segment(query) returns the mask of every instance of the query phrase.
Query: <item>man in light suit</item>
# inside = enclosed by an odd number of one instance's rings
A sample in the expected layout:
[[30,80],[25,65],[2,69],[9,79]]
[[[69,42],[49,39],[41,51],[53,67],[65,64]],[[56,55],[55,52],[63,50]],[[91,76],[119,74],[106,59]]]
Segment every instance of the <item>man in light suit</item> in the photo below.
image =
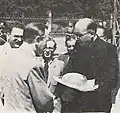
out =
[[[0,66],[1,71],[0,72],[0,78],[2,81],[0,84],[1,89],[2,87],[2,94],[4,94],[4,111],[9,113],[10,112],[20,112],[24,113],[28,112],[35,113],[52,111],[53,105],[53,95],[49,90],[45,81],[45,75],[44,70],[40,62],[34,58],[31,54],[28,54],[33,51],[27,49],[30,47],[28,43],[25,44],[24,39],[25,41],[24,33],[26,33],[27,31],[24,32],[24,27],[22,24],[16,23],[15,24],[15,25],[11,30],[10,40],[9,41],[11,49],[0,58],[1,63]],[[41,28],[43,28],[42,25],[40,30],[39,28],[39,36],[42,36],[42,33],[44,36],[44,30]]]
[[43,56],[42,54],[43,58],[43,65],[46,75],[46,82],[48,86],[48,87],[53,94],[55,89],[55,88],[57,84],[58,83],[54,81],[53,77],[58,76],[60,76],[63,71],[64,66],[64,62],[63,62],[59,60],[58,59],[58,54],[56,54],[54,53],[57,47],[57,44],[54,39],[51,38],[47,40],[45,44],[45,46],[43,50]]

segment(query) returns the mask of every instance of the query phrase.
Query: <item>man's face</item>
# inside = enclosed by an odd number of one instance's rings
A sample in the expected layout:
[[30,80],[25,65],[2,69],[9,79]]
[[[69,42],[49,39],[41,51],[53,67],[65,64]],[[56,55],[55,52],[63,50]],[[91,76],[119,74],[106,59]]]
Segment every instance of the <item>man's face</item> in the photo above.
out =
[[13,47],[17,48],[22,44],[23,40],[23,34],[24,30],[20,28],[13,28],[11,32],[10,41]]
[[43,56],[46,58],[51,58],[55,50],[54,45],[56,44],[52,41],[47,41],[46,44],[46,46],[43,52]]
[[95,37],[95,32],[92,30],[86,30],[83,32],[81,32],[77,34],[78,37],[80,41],[80,43],[82,47],[86,47],[90,45],[93,41],[94,35]]
[[46,48],[50,50],[52,52],[54,52],[54,48],[55,50],[54,45],[55,43],[52,41],[47,41]]
[[68,40],[67,43],[67,49],[69,54],[73,53],[73,51],[76,41],[75,39],[70,39],[72,40]]

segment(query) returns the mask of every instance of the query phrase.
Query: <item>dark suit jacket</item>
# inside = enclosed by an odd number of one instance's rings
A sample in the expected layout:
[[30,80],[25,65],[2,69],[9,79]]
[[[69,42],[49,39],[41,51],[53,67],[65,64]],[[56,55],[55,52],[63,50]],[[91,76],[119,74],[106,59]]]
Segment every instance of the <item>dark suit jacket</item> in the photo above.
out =
[[82,48],[78,40],[76,43],[75,49],[76,51],[71,57],[66,68],[67,68],[67,73],[70,72],[75,72],[80,73],[86,76],[88,80],[90,79],[94,79],[94,77],[96,81],[94,82],[97,84],[99,84],[99,88],[95,91],[93,92],[89,92],[84,94],[83,105],[83,110],[88,111],[109,111],[111,107],[111,90],[115,87],[117,82],[118,64],[117,54],[117,50],[115,46],[104,41],[98,38],[88,47],[90,48]]

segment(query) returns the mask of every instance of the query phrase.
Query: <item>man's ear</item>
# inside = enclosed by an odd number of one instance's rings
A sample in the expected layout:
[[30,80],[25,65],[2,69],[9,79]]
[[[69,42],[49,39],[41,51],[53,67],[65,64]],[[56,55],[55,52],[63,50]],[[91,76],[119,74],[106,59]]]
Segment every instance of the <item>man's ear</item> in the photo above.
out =
[[35,42],[39,43],[42,39],[41,38],[40,36],[36,36],[35,38]]
[[91,29],[87,31],[91,34],[91,37],[93,37],[97,34],[96,33],[94,30]]

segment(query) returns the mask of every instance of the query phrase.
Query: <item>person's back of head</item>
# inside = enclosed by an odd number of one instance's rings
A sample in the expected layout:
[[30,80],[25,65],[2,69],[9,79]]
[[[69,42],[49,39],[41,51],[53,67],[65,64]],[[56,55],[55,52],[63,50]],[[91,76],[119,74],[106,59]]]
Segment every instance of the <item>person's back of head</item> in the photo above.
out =
[[29,43],[33,43],[36,39],[37,42],[38,39],[37,38],[39,35],[39,39],[43,40],[44,37],[43,37],[45,33],[45,25],[41,23],[31,23],[27,25],[26,24],[25,33],[25,41]]
[[26,24],[25,33],[25,42],[29,43],[30,44],[34,44],[34,50],[33,51],[35,52],[36,56],[40,56],[40,54],[42,54],[43,49],[45,45],[45,41],[47,40],[45,35],[45,31],[46,27],[44,24],[40,23],[31,23],[27,25]]

